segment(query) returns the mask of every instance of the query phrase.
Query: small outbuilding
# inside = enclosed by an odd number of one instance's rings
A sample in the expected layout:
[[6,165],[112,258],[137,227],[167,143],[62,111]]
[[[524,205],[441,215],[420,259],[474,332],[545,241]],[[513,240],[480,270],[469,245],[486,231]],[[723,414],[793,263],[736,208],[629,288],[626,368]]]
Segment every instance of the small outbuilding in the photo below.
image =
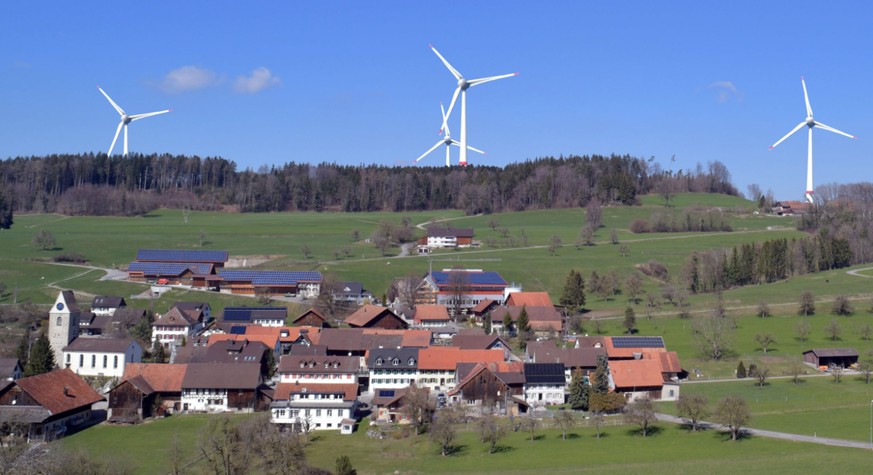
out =
[[814,349],[803,352],[803,358],[804,362],[820,367],[841,367],[845,368],[857,363],[859,355],[856,350],[849,348],[826,348],[822,349]]

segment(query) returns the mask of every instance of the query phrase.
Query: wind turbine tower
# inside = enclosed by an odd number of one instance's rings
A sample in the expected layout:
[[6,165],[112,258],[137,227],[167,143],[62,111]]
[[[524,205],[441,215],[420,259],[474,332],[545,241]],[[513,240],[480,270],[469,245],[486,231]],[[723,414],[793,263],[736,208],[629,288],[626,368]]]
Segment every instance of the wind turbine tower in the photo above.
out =
[[467,166],[467,139],[466,116],[466,92],[468,88],[489,82],[519,75],[517,73],[467,80],[430,44],[430,47],[457,80],[457,86],[454,92],[447,115],[450,115],[453,108],[459,95],[461,96],[461,111],[460,154],[459,165],[463,166]]
[[[445,133],[444,137],[423,154],[412,163],[416,163],[424,158],[436,149],[442,144],[446,146],[445,153],[445,163],[446,167],[450,167],[450,146],[453,145],[460,146],[460,142],[451,138],[450,132],[447,124],[448,116],[441,102],[440,105],[443,119],[441,131]],[[485,152],[470,146],[467,146],[468,149],[485,155]]]
[[107,93],[98,86],[100,92],[120,115],[120,121],[116,131],[115,135],[107,153],[110,157],[115,144],[123,126],[124,130],[124,145],[123,156],[128,156],[128,126],[131,122],[148,117],[171,112],[171,109],[154,112],[139,114],[127,115],[125,111],[113,101]]
[[814,191],[813,184],[813,144],[812,140],[813,128],[818,128],[851,138],[856,139],[857,137],[844,132],[814,120],[813,114],[808,96],[804,78],[801,78],[807,114],[806,119],[799,124],[793,129],[770,147],[770,151],[789,137],[801,129],[804,125],[808,127],[808,148],[807,171],[807,179],[805,197],[809,203],[814,203],[813,196]]

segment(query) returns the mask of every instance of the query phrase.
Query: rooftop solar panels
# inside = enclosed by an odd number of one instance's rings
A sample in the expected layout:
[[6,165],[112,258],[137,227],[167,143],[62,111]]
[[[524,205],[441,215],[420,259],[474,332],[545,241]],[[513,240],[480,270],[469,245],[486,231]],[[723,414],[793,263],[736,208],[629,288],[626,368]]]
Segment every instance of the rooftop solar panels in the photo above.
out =
[[[507,286],[506,282],[499,273],[491,271],[476,272],[458,271],[458,279],[466,285],[482,285]],[[451,283],[453,278],[450,276],[456,272],[435,271],[431,273],[434,280],[438,285],[447,285]]]
[[244,335],[246,332],[246,327],[244,326],[239,325],[235,325],[230,328],[230,332],[228,333],[235,335]]
[[187,263],[192,262],[224,263],[228,261],[228,251],[188,250],[172,250],[150,249],[140,249],[137,253],[136,261],[169,262]]
[[391,398],[395,396],[395,390],[380,390],[378,396],[379,397],[387,398]]
[[156,262],[132,262],[128,267],[128,272],[141,272],[145,275],[150,276],[178,276],[190,268],[196,274],[209,274],[212,270],[212,264],[192,263],[178,263]]
[[666,348],[662,337],[644,336],[638,337],[612,337],[612,343],[614,348]]
[[323,279],[320,272],[306,271],[278,271],[234,270],[221,270],[219,275],[226,280],[239,281],[249,281],[256,285],[295,285],[300,282],[321,282]]

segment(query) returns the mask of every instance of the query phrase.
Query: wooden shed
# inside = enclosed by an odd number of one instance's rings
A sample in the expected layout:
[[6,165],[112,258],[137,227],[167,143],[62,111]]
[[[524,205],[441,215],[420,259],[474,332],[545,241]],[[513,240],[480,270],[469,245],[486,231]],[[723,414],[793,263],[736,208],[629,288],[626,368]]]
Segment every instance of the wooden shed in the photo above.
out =
[[846,368],[858,362],[859,355],[856,350],[849,348],[825,348],[823,349],[814,349],[803,352],[803,358],[804,362],[820,367],[831,367],[836,366]]

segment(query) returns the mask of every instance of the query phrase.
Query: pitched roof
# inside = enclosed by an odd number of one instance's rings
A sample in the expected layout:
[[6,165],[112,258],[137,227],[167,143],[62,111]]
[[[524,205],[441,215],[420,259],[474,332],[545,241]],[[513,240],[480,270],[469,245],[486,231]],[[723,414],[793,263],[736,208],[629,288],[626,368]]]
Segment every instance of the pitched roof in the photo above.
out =
[[633,358],[635,353],[667,351],[662,337],[644,336],[621,336],[619,337],[604,337],[604,342],[609,358]]
[[276,386],[273,399],[275,401],[289,400],[291,395],[296,394],[343,394],[343,401],[352,401],[356,399],[357,395],[358,385],[353,383],[351,384],[327,384],[305,383],[281,383]]
[[298,340],[302,336],[314,343],[318,343],[321,328],[309,326],[291,327],[284,326],[280,327],[272,327],[257,325],[249,325],[242,327],[244,331],[242,334],[253,337],[260,336],[276,337],[281,343],[292,343]]
[[497,363],[459,363],[456,372],[456,378],[459,382],[456,386],[449,394],[455,394],[460,391],[462,387],[472,380],[478,375],[484,371],[490,372],[507,386],[525,384],[524,367],[524,363],[518,362],[499,362]]
[[287,317],[287,307],[225,307],[223,314],[223,321],[228,322],[251,322],[257,319],[278,320],[284,321]]
[[[402,369],[415,369],[418,367],[419,353],[419,349],[415,348],[375,348],[370,350],[367,360],[367,364],[369,369],[379,368]],[[394,363],[395,359],[397,362],[396,366]]]
[[265,334],[259,334],[255,333],[251,334],[225,334],[217,333],[209,336],[207,342],[207,346],[211,346],[217,343],[224,341],[231,340],[239,342],[247,341],[252,342],[259,342],[264,344],[271,350],[275,349],[278,345],[279,341],[278,326],[275,333]]
[[192,262],[196,263],[209,262],[219,262],[224,263],[228,261],[228,251],[200,250],[181,250],[159,249],[141,249],[137,251],[136,261],[178,262]]
[[681,364],[680,363],[677,352],[673,351],[664,351],[666,352],[648,353],[646,357],[651,357],[651,355],[656,355],[662,367],[662,372],[667,373],[677,373],[682,372]]
[[11,377],[16,367],[19,366],[19,360],[13,357],[11,358],[0,358],[0,379],[5,378]]
[[91,308],[116,308],[125,304],[123,297],[111,296],[95,296],[91,304]]
[[464,349],[490,349],[500,342],[505,348],[511,348],[510,345],[497,334],[488,335],[482,334],[466,334],[460,333],[452,339],[452,346]]
[[545,307],[554,306],[552,301],[547,292],[511,292],[506,301],[506,306],[517,306],[540,307]]
[[598,355],[607,354],[604,348],[585,347],[581,348],[557,348],[553,341],[538,341],[528,343],[526,351],[533,361],[537,363],[561,363],[567,368],[596,368]]
[[332,293],[337,294],[359,296],[363,291],[363,285],[361,282],[351,281],[346,282],[335,282],[332,287]]
[[818,349],[814,349],[810,350],[804,352],[804,354],[812,352],[814,354],[818,357],[858,357],[859,353],[855,350],[850,348],[822,348]]
[[609,369],[612,374],[615,385],[617,389],[627,389],[653,387],[661,387],[664,382],[660,360],[652,359],[633,359],[631,360],[614,360],[609,362]]
[[313,316],[318,319],[322,320],[324,323],[328,320],[315,308],[311,308],[304,312],[294,319],[291,323],[294,324],[308,316]]
[[184,375],[187,368],[186,364],[132,363],[126,365],[124,373],[122,377],[122,382],[134,378],[142,378],[154,391],[161,392],[180,392]]
[[152,262],[131,262],[128,266],[128,272],[140,272],[147,276],[179,276],[189,270],[195,274],[211,274],[213,270],[213,264],[197,263]]
[[472,238],[474,235],[474,228],[455,228],[435,226],[431,226],[427,228],[427,233],[428,237],[460,237]]
[[454,371],[459,363],[476,363],[501,362],[505,359],[503,350],[469,349],[463,349],[455,347],[430,347],[419,350],[419,357],[418,370],[450,370]]
[[189,363],[182,382],[182,388],[191,389],[256,389],[261,382],[260,373],[262,365],[255,363],[232,364],[212,363]]
[[213,363],[236,364],[260,363],[264,360],[266,353],[272,350],[271,347],[259,341],[253,341],[245,339],[227,339],[214,342],[210,339],[209,345],[205,348],[194,352],[189,362],[192,363]]
[[475,314],[480,314],[486,312],[488,308],[492,305],[496,304],[497,302],[496,300],[488,299],[484,299],[479,302],[471,311]]
[[224,280],[250,282],[254,285],[296,285],[301,282],[312,283],[310,282],[319,283],[323,281],[322,273],[315,271],[284,271],[262,270],[234,270],[220,269],[219,274]]
[[55,415],[68,411],[81,408],[105,399],[91,388],[84,380],[69,369],[56,369],[51,372],[20,379],[14,383],[34,399],[40,405]]
[[415,307],[414,321],[418,322],[431,321],[449,321],[449,316],[448,311],[445,305],[420,304]]
[[404,321],[390,309],[385,307],[368,304],[363,306],[345,319],[345,323],[354,327],[363,327],[370,324],[378,318],[384,315],[388,315],[401,321]]
[[133,342],[134,340],[130,338],[115,338],[93,337],[78,337],[61,350],[67,352],[94,352],[117,353],[124,353]]
[[65,291],[61,291],[63,298],[66,303],[66,305],[70,312],[79,312],[80,310],[76,299],[73,291],[67,290],[63,290]]
[[524,363],[524,371],[526,383],[539,384],[566,384],[566,379],[564,365],[559,363]]
[[406,394],[408,388],[398,388],[394,389],[389,389],[375,390],[373,398],[371,402],[372,406],[379,406],[383,407],[391,405],[403,398]]
[[560,331],[562,328],[562,319],[560,314],[555,310],[553,306],[540,307],[514,306],[512,307],[497,307],[492,312],[492,318],[494,322],[499,322],[503,320],[505,314],[509,314],[512,321],[516,322],[523,308],[527,312],[529,324],[532,330],[537,331]]
[[479,271],[458,270],[454,271],[434,271],[430,274],[437,286],[446,286],[451,285],[453,279],[451,276],[456,273],[462,276],[462,282],[468,286],[491,286],[504,287],[508,284],[497,272],[491,271]]
[[364,328],[363,333],[366,342],[367,337],[374,338],[395,337],[399,336],[400,340],[399,345],[393,345],[395,346],[423,348],[430,346],[433,332],[431,330],[415,329],[404,329],[406,330],[396,329]]
[[195,324],[196,320],[192,319],[187,312],[182,311],[176,307],[171,308],[171,309],[154,321],[153,326],[178,326],[187,327]]
[[302,354],[290,354],[281,356],[278,369],[278,373],[304,373],[323,374],[357,372],[360,368],[360,357],[354,356],[300,355]]

